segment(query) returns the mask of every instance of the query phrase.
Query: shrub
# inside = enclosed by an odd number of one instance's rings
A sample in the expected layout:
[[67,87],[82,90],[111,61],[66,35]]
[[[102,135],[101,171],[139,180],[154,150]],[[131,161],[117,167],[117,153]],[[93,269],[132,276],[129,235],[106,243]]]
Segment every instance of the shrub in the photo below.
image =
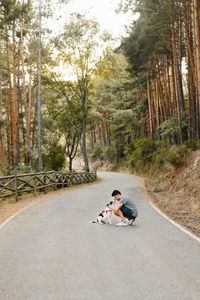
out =
[[105,146],[107,147],[103,147],[103,156],[104,160],[109,160],[107,161],[112,162],[116,160],[117,154],[116,148],[115,148],[111,146]]
[[166,147],[164,148],[165,147],[157,149],[156,154],[154,160],[154,165],[153,163],[154,168],[162,169],[165,164],[168,157],[168,149]]
[[198,138],[194,138],[196,139],[193,139],[189,141],[184,142],[185,145],[193,151],[198,150],[196,149],[200,149],[200,140]]
[[135,143],[133,142],[131,143],[126,145],[125,148],[124,153],[126,156],[132,154],[135,149]]
[[65,151],[63,146],[56,144],[53,145],[52,144],[48,150],[48,154],[43,154],[43,158],[44,168],[47,170],[53,170],[57,171],[62,169],[64,167],[65,163]]
[[176,167],[180,166],[184,164],[188,156],[191,151],[191,150],[187,145],[183,144],[181,145],[175,146],[175,145],[170,148],[169,150],[168,159],[167,159],[172,165]]
[[90,157],[93,161],[94,160],[98,159],[103,160],[103,151],[101,146],[99,145],[97,146],[96,146],[91,150]]
[[178,133],[179,132],[178,121],[176,114],[175,116],[168,119],[163,122],[159,127],[160,133],[163,138],[164,138],[170,135],[172,136]]
[[129,153],[127,157],[128,161],[127,164],[130,164],[131,167],[137,171],[146,171],[148,170],[152,160],[152,156],[156,149],[155,143],[150,139],[146,138],[140,138],[134,142],[134,146],[135,150],[131,153]]

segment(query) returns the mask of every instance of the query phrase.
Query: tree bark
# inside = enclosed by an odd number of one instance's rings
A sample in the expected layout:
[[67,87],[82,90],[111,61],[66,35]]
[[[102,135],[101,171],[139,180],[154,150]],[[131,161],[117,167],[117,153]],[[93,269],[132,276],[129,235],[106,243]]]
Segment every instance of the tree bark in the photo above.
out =
[[0,80],[0,168],[3,175],[4,173],[5,162],[4,145],[2,131],[2,84]]
[[31,146],[31,142],[30,144],[31,139],[30,135],[31,123],[32,105],[32,93],[31,76],[31,72],[30,70],[29,79],[29,96],[28,111],[28,115],[27,132],[27,157],[26,159],[28,164],[30,164],[30,160]]
[[187,77],[188,93],[189,109],[190,117],[190,138],[194,138],[196,134],[196,115],[195,110],[196,96],[196,92],[195,81],[196,83],[195,75],[194,54],[194,50],[192,46],[193,45],[191,27],[191,6],[188,0],[184,1],[183,11],[184,19],[185,34],[186,46],[187,61],[188,69],[188,79]]
[[23,89],[23,97],[25,109],[25,119],[26,127],[25,125],[26,131],[25,148],[24,155],[25,165],[28,165],[27,158],[27,150],[28,130],[27,132],[28,126],[28,109],[27,102],[26,87],[25,70],[24,57],[24,53],[23,36],[23,23],[24,22],[20,21],[20,30],[21,48],[21,53],[22,71]]
[[18,155],[19,149],[19,109],[17,93],[17,85],[16,66],[16,56],[17,58],[16,49],[16,39],[15,41],[16,29],[15,23],[14,21],[13,28],[13,93],[14,111],[14,128],[13,147],[13,156],[14,166],[17,166],[19,162],[19,153]]
[[41,0],[39,0],[39,28],[38,47],[38,94],[37,109],[37,113],[38,131],[38,157],[39,167],[39,171],[42,171],[43,169],[42,150],[42,144],[41,125]]
[[14,155],[15,157],[15,152],[13,148],[13,144],[15,139],[15,132],[14,128],[15,124],[14,119],[14,115],[13,98],[12,81],[11,76],[11,72],[10,55],[9,39],[8,34],[8,27],[6,24],[6,46],[7,64],[8,74],[9,92],[9,101],[10,99],[9,108],[11,124],[11,142],[10,146],[12,162],[13,167],[15,167],[15,162]]
[[182,144],[184,140],[183,135],[182,126],[182,122],[181,113],[183,110],[183,102],[184,102],[182,86],[182,82],[180,74],[179,64],[178,60],[177,51],[176,39],[174,29],[173,31],[172,40],[173,58],[174,66],[174,70],[175,88],[177,103],[177,111],[178,119],[179,133],[180,143]]
[[152,114],[153,116],[152,109],[151,97],[150,84],[149,73],[147,73],[147,93],[148,99],[149,115],[149,122],[150,130],[151,138],[154,139],[153,125],[153,121]]
[[8,163],[8,171],[10,170],[11,162],[11,141],[10,124],[10,107],[9,94],[9,90],[10,89],[6,88],[5,93],[5,102],[6,118],[6,129],[7,143],[7,147]]
[[195,47],[196,59],[195,63],[196,67],[196,76],[197,74],[196,83],[197,86],[196,91],[196,97],[197,95],[196,102],[196,119],[197,135],[199,139],[200,137],[200,30],[199,25],[200,27],[199,12],[199,4],[198,0],[194,0],[193,3],[193,21],[194,39]]
[[85,100],[86,96],[84,94],[82,97],[82,113],[83,117],[82,122],[82,140],[81,147],[84,161],[85,167],[85,171],[88,172],[89,172],[89,164],[87,156],[86,141],[86,119],[85,104],[86,98]]

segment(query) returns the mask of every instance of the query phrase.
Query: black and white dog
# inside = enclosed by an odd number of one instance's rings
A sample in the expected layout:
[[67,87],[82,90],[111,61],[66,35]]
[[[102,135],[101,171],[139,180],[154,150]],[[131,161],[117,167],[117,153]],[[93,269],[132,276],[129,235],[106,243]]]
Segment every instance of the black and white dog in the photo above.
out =
[[108,222],[109,222],[110,226],[112,224],[111,219],[112,213],[112,211],[109,207],[108,209],[108,205],[114,206],[114,205],[116,201],[117,200],[112,200],[114,201],[109,201],[111,202],[107,204],[105,209],[100,213],[95,221],[92,221],[92,223],[97,223],[104,224]]

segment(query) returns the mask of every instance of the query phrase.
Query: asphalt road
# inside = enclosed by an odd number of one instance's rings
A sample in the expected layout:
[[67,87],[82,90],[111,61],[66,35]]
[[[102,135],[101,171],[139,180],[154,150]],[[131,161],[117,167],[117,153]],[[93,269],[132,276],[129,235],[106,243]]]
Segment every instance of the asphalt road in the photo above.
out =
[[[13,219],[0,229],[0,300],[9,299],[16,300],[69,300],[73,299],[82,300],[119,300],[123,299],[150,300],[200,300],[200,243],[193,239],[160,215],[143,197],[140,191],[140,180],[135,176],[113,173],[99,173],[103,180],[99,183],[64,193],[49,197],[24,210]],[[113,217],[113,225],[89,224],[90,220],[96,219],[98,214],[109,200],[112,189],[119,189],[124,194],[131,196],[135,201],[140,215],[133,226],[120,228],[114,225],[118,222],[117,217]]]

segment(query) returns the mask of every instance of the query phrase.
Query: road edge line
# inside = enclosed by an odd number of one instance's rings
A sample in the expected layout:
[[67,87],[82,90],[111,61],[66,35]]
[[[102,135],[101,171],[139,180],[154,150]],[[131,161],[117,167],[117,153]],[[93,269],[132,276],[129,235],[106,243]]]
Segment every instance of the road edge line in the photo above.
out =
[[164,213],[157,207],[156,206],[153,202],[151,198],[146,189],[145,182],[145,181],[142,177],[135,175],[135,176],[139,178],[142,183],[144,197],[148,200],[149,204],[161,215],[171,223],[175,226],[179,228],[182,231],[194,239],[198,242],[200,243],[200,238],[188,230],[186,229],[182,226],[174,221]]
[[13,219],[19,214],[23,211],[36,204],[38,201],[37,201],[35,202],[34,202],[24,207],[12,215],[8,218],[1,224],[0,225],[0,229],[2,229],[7,223]]

